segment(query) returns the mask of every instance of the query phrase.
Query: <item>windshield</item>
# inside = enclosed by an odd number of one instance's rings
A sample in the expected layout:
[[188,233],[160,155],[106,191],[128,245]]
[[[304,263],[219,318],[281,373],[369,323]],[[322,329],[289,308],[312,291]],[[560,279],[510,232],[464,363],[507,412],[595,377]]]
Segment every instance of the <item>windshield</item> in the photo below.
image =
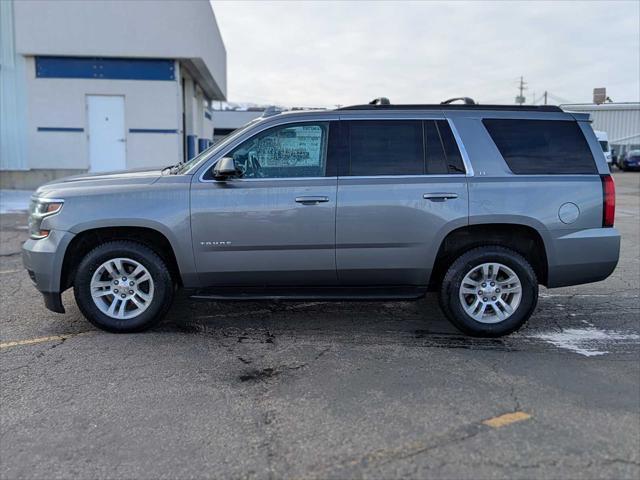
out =
[[609,150],[609,146],[607,141],[599,141],[600,144],[603,151],[604,152],[608,152]]
[[186,174],[191,173],[197,169],[201,163],[205,161],[215,154],[248,129],[260,120],[259,118],[251,121],[242,127],[235,130],[225,137],[224,139],[208,148],[192,159],[179,166],[179,167],[176,171],[177,174]]

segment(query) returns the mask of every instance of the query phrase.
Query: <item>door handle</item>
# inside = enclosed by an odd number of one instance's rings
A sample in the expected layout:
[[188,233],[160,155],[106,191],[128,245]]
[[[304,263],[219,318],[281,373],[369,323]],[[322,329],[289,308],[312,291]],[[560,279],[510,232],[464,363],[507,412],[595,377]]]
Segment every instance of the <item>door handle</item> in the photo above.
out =
[[423,198],[434,202],[440,202],[445,201],[449,199],[454,199],[458,198],[458,195],[454,193],[428,193],[423,195]]
[[311,205],[324,202],[328,202],[329,201],[329,197],[325,196],[300,196],[295,198],[296,203],[301,203],[307,205]]

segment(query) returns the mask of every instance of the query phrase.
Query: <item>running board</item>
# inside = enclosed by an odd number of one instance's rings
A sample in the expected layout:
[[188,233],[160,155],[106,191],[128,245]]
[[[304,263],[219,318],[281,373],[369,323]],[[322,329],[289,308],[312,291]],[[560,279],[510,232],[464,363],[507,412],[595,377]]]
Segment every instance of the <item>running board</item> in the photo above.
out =
[[221,287],[198,290],[190,295],[190,299],[209,301],[246,301],[269,300],[299,301],[304,300],[351,301],[386,300],[399,300],[416,299],[425,295],[427,286],[413,287],[383,286],[381,287],[331,287],[301,288],[271,287],[267,288],[261,287]]

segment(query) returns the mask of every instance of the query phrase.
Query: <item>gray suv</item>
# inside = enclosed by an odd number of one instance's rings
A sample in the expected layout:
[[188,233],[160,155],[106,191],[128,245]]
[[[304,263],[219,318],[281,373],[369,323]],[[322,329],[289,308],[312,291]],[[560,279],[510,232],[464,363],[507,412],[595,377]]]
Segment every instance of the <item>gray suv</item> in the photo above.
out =
[[585,114],[566,113],[556,107],[516,107],[481,105],[394,105],[378,102],[326,111],[296,111],[266,116],[241,128],[193,160],[160,170],[121,172],[71,177],[41,186],[31,199],[30,238],[23,246],[24,264],[51,311],[64,313],[60,293],[73,286],[77,304],[89,322],[111,332],[141,331],[155,325],[168,310],[178,287],[194,298],[214,300],[299,299],[345,300],[358,299],[416,299],[435,289],[444,313],[464,333],[481,336],[499,336],[515,331],[529,318],[536,307],[539,283],[550,288],[603,280],[612,273],[618,261],[620,236],[614,226],[615,190],[604,155]]

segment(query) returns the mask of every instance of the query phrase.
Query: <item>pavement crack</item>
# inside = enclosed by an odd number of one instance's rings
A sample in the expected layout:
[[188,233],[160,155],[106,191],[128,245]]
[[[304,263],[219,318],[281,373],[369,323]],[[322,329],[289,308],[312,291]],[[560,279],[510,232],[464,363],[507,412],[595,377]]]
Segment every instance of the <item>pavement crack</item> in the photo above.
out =
[[443,447],[459,443],[467,440],[490,428],[480,423],[473,423],[455,429],[436,437],[431,441],[417,441],[405,444],[395,448],[381,449],[356,457],[349,458],[335,465],[327,466],[309,475],[312,478],[325,478],[331,476],[328,472],[338,473],[337,477],[340,477],[340,471],[346,469],[355,468],[360,469],[376,464],[380,466],[401,460],[405,460],[424,453]]

